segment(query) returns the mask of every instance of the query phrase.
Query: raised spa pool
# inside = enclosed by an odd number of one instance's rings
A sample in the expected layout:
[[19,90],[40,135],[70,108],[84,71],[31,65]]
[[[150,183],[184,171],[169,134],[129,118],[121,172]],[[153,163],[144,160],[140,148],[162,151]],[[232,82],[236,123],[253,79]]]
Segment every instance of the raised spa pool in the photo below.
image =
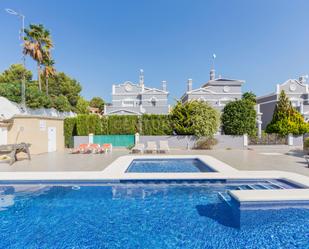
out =
[[194,158],[192,159],[134,159],[125,172],[140,173],[170,173],[181,172],[185,173],[204,172],[217,172],[199,159]]
[[[0,248],[114,248],[184,248],[188,249],[195,248],[275,248],[309,248],[309,209],[285,209],[252,211],[235,216],[233,210],[220,196],[228,191],[246,185],[262,184],[268,186],[265,182],[231,183],[218,181],[210,183],[196,182],[176,183],[152,182],[138,183],[128,181],[124,183],[91,183],[45,184],[10,184],[0,185]],[[274,182],[283,186],[285,182]]]

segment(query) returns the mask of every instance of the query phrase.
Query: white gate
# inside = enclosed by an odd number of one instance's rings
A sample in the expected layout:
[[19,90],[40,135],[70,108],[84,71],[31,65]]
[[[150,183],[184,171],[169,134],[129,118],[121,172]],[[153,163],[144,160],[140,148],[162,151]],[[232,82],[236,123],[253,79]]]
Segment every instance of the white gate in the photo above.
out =
[[52,152],[56,151],[56,127],[48,127],[48,152]]
[[8,132],[6,127],[0,127],[0,145],[4,145],[7,144],[7,140]]

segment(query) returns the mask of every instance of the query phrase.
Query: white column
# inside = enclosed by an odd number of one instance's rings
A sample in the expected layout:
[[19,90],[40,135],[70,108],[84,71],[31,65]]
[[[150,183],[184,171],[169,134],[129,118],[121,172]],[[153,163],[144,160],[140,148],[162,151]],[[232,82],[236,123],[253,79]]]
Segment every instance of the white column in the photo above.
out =
[[258,120],[258,138],[261,138],[262,134],[262,121]]
[[289,146],[293,146],[293,134],[289,134],[288,137],[288,144]]
[[300,101],[300,113],[303,114],[304,112],[303,107],[303,103],[304,102]]
[[248,145],[248,136],[249,135],[245,134],[244,133],[243,138],[244,147],[247,147]]
[[135,133],[135,145],[139,143],[139,139],[140,137],[139,133]]
[[94,134],[90,133],[88,136],[88,142],[89,144],[93,144],[94,139],[92,138],[94,138]]

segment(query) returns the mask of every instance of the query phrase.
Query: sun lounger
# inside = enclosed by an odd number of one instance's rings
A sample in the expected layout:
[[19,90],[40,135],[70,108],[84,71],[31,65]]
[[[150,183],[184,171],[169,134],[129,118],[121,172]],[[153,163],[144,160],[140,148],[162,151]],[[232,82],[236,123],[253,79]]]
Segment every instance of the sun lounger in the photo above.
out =
[[90,143],[89,148],[92,154],[93,153],[100,153],[101,152],[101,148],[99,144],[91,144]]
[[169,152],[170,149],[169,148],[168,141],[159,141],[159,152],[161,152],[165,153]]
[[78,146],[79,147],[70,152],[73,154],[77,154],[81,153],[85,154],[87,153],[91,153],[91,151],[89,145],[90,144],[81,144]]
[[135,145],[131,150],[132,153],[143,153],[145,148],[144,144],[140,143],[139,143]]
[[29,160],[31,160],[30,149],[31,144],[27,143],[22,143],[18,144],[14,144],[0,145],[0,154],[4,154],[3,153],[7,154],[7,155],[9,159],[9,163],[12,164],[16,161],[17,161],[17,154],[21,152],[23,152],[27,154]]
[[147,152],[152,153],[157,151],[157,147],[156,142],[150,141],[148,143],[147,141],[147,146],[145,150]]
[[112,144],[103,144],[101,147],[101,152],[106,152],[104,153],[111,152],[112,152]]

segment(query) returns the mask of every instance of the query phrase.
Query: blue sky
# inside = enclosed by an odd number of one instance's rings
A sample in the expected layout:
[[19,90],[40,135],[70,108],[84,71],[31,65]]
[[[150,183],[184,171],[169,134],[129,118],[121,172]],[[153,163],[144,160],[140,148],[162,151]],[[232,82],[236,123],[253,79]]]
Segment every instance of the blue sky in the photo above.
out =
[[[1,31],[0,48],[0,71],[6,69],[9,65],[20,61],[20,50],[18,36],[19,20],[15,17],[7,14],[3,9],[11,8],[22,12],[26,17],[26,23],[42,23],[51,31],[55,46],[53,53],[58,71],[63,71],[78,80],[83,86],[82,95],[88,99],[94,96],[101,96],[109,102],[112,84],[122,82],[126,80],[137,81],[139,68],[143,68],[145,72],[145,81],[148,86],[161,87],[161,80],[167,80],[170,93],[170,101],[181,96],[186,88],[187,78],[193,78],[193,87],[198,87],[208,80],[212,54],[216,52],[216,71],[223,76],[245,80],[244,91],[254,91],[258,96],[275,90],[275,85],[289,78],[296,78],[300,75],[309,74],[309,63],[308,59],[309,49],[309,1],[303,0],[227,0],[223,1],[189,0],[113,0],[107,1],[57,0],[40,2],[35,0],[0,0],[0,27]],[[29,69],[35,70],[34,64],[29,57],[26,64]]]

